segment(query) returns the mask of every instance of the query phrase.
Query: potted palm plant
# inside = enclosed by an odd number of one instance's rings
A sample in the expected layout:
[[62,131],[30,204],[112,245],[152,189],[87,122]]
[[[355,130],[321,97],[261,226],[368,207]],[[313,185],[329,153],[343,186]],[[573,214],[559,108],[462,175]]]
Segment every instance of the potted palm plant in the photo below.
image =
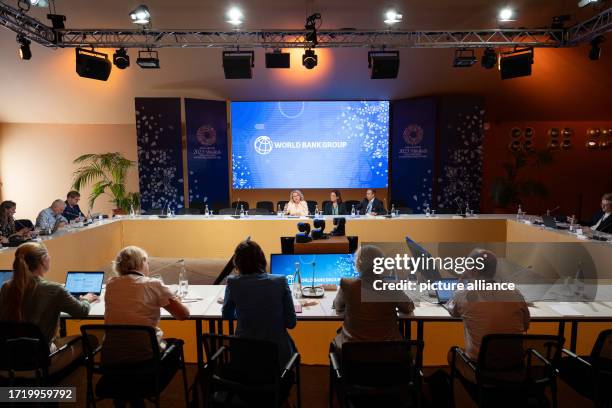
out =
[[75,159],[73,163],[79,165],[78,169],[73,173],[73,183],[72,188],[79,191],[86,185],[92,185],[92,191],[89,197],[89,207],[93,207],[94,203],[102,194],[106,194],[110,196],[110,201],[116,206],[113,210],[113,215],[120,214],[127,214],[132,207],[136,210],[140,208],[140,194],[137,192],[127,192],[125,183],[128,171],[135,165],[135,162],[126,158],[119,152],[112,153],[92,154],[83,155]]

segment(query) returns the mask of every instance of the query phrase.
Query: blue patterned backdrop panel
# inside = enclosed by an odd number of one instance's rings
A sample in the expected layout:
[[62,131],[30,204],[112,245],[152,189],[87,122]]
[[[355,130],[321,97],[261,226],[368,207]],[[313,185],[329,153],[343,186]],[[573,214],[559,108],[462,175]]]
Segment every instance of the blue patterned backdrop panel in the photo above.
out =
[[436,137],[436,98],[419,98],[394,101],[391,106],[392,128],[391,159],[391,199],[390,204],[395,204],[397,208],[399,203],[412,209],[413,213],[423,213],[427,205],[432,206],[432,192],[434,161]]
[[229,178],[226,101],[185,99],[185,109],[187,140],[187,153],[189,196],[190,207],[209,205],[209,209],[229,207]]
[[460,207],[464,210],[467,202],[472,210],[479,211],[482,179],[483,140],[484,134],[483,130],[484,114],[483,100],[475,96],[442,97],[439,106],[439,128],[440,138],[438,168],[437,202],[439,209],[447,209],[455,211]]
[[183,168],[181,128],[181,107],[180,98],[135,98],[138,157],[139,181],[141,197],[141,206],[144,211],[154,208],[163,208],[168,206],[175,211],[184,206]]

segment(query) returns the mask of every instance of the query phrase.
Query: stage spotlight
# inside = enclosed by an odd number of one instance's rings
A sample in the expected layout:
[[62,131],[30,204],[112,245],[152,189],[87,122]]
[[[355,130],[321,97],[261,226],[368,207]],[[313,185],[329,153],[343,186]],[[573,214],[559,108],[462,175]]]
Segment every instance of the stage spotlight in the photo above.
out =
[[511,8],[507,7],[502,9],[501,9],[498,14],[498,21],[503,22],[515,21],[515,14],[514,12]]
[[583,7],[585,7],[592,3],[595,3],[599,0],[581,0],[578,2],[578,6],[582,8]]
[[124,69],[130,66],[130,59],[126,49],[124,48],[119,48],[121,49],[117,49],[113,55],[113,63],[116,67],[120,69]]
[[222,57],[222,63],[226,80],[227,79],[252,79],[252,69],[254,66],[254,51],[224,51]]
[[321,13],[315,13],[307,17],[305,25],[305,30],[309,31],[305,35],[305,41],[312,43],[313,46],[316,46],[318,44],[317,33],[317,21],[321,20]]
[[65,27],[66,16],[65,15],[53,14],[47,14],[47,18],[51,21],[53,30],[64,29]]
[[17,38],[17,42],[19,47],[18,50],[20,58],[20,59],[25,60],[30,60],[32,56],[32,55],[30,47],[31,42],[27,38],[22,35],[18,35]]
[[244,16],[242,12],[239,8],[235,7],[231,7],[227,12],[226,15],[227,19],[226,22],[235,26],[238,26],[243,23]]
[[397,12],[397,11],[393,9],[389,9],[385,14],[385,18],[384,22],[388,25],[392,25],[398,23],[402,21],[403,15],[398,13]]
[[134,24],[143,25],[143,26],[149,24],[151,19],[150,11],[146,5],[140,5],[129,14],[131,19]]
[[77,48],[75,49],[76,55],[76,71],[79,76],[86,78],[106,81],[110,74],[112,66],[107,54],[102,53],[91,50]]
[[372,51],[368,53],[368,66],[371,70],[371,79],[393,79],[397,78],[400,60],[399,57],[399,51]]
[[333,219],[333,225],[336,227],[332,230],[331,235],[336,236],[344,236],[345,232],[346,218],[342,217],[336,217],[334,218]]
[[460,67],[464,68],[473,66],[477,60],[475,53],[473,49],[459,49],[455,51],[455,57],[453,61],[453,67]]
[[571,15],[567,14],[563,15],[553,16],[551,25],[551,29],[563,29],[565,25],[565,21],[566,22],[571,20]]
[[315,229],[312,230],[311,235],[312,239],[315,240],[328,239],[329,235],[324,233],[325,227],[326,225],[325,220],[321,219],[316,219],[313,221],[314,227]]
[[138,56],[136,62],[142,69],[160,69],[160,63],[158,55],[158,51],[154,51],[150,49],[145,50],[138,50]]
[[318,56],[316,55],[314,50],[308,49],[306,49],[302,57],[302,63],[304,67],[308,69],[312,69],[317,66],[318,62]]
[[500,54],[500,72],[502,80],[531,75],[532,69],[532,65],[534,61],[534,51],[532,47],[515,50],[511,52]]
[[265,54],[265,62],[266,68],[290,68],[290,53],[284,53],[279,49],[270,52]]
[[599,60],[601,56],[601,51],[600,44],[604,42],[605,40],[606,39],[602,36],[600,35],[596,37],[590,42],[591,48],[589,52],[589,59],[595,61],[595,60]]
[[300,222],[297,225],[299,233],[295,235],[295,242],[298,243],[306,243],[312,241],[312,237],[311,239],[310,234],[311,227],[309,223]]
[[32,6],[39,7],[43,8],[48,6],[49,5],[49,1],[47,0],[29,0],[29,4]]
[[497,63],[498,58],[495,49],[491,48],[486,48],[481,59],[481,66],[486,69],[491,69],[495,67]]

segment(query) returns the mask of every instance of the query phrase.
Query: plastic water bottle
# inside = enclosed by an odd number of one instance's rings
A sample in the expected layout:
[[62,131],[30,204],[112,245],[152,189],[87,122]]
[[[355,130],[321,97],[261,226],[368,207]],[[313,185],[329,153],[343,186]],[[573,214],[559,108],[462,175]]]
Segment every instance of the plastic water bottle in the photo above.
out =
[[181,268],[179,274],[179,280],[178,295],[181,299],[182,298],[186,297],[188,293],[188,282],[185,265],[184,260],[182,260],[181,263]]
[[426,217],[430,217],[431,215],[431,210],[429,204],[427,204],[427,206],[425,210],[425,213]]
[[210,212],[207,204],[206,203],[204,211],[204,215],[205,217],[209,217],[210,216]]
[[396,205],[392,204],[391,213],[392,218],[394,216],[396,216],[396,211],[395,206]]
[[466,217],[470,216],[470,212],[471,212],[469,207],[469,203],[466,201],[465,215]]
[[301,276],[301,271],[300,264],[299,262],[295,262],[295,269],[293,277],[293,294],[295,298],[300,298],[301,296],[302,291]]
[[521,205],[519,203],[516,217],[517,220],[521,220],[523,217],[523,213]]
[[352,217],[355,217],[356,216],[356,212],[355,205],[352,205],[351,214]]
[[135,218],[135,210],[133,204],[130,204],[130,218]]
[[315,218],[316,218],[320,215],[319,213],[319,209],[317,204],[315,207],[314,214]]
[[578,264],[578,268],[574,279],[574,294],[580,299],[584,298],[585,284],[585,280],[584,273],[582,267],[582,262],[581,260]]
[[244,206],[241,203],[240,212],[240,216],[241,218],[245,216]]

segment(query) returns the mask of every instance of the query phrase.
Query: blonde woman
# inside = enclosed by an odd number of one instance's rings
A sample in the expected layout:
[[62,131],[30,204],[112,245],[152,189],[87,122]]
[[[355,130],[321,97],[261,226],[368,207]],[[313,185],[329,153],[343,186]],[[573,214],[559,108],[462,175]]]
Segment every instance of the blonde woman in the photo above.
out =
[[60,313],[66,313],[75,318],[85,318],[89,313],[91,303],[97,300],[97,296],[92,294],[83,295],[79,300],[72,296],[61,284],[44,280],[44,276],[50,269],[51,258],[46,248],[42,243],[30,242],[21,245],[17,248],[13,265],[13,278],[4,284],[0,290],[0,320],[32,323],[39,327],[43,336],[49,343],[49,348],[52,353],[66,345],[68,346],[51,358],[49,374],[62,370],[83,356],[80,336],[73,336],[62,338],[56,338]]
[[290,196],[290,200],[285,206],[284,212],[288,215],[293,216],[307,216],[309,213],[307,203],[304,199],[304,194],[298,189],[291,191]]
[[128,246],[119,252],[115,261],[115,271],[118,276],[112,278],[107,282],[105,294],[105,324],[145,325],[155,328],[160,347],[164,349],[167,345],[163,339],[163,331],[159,328],[160,314],[160,308],[165,308],[175,319],[184,320],[190,316],[189,310],[171,290],[158,279],[149,277],[148,254],[142,249],[135,246]]

